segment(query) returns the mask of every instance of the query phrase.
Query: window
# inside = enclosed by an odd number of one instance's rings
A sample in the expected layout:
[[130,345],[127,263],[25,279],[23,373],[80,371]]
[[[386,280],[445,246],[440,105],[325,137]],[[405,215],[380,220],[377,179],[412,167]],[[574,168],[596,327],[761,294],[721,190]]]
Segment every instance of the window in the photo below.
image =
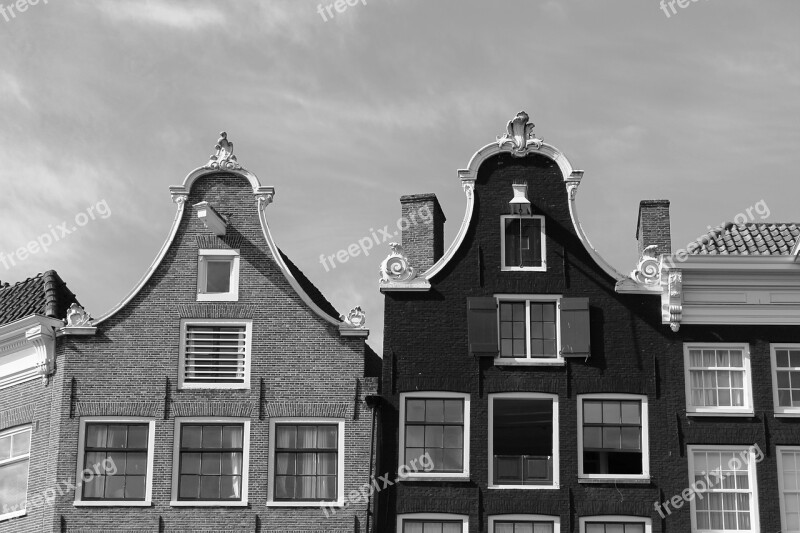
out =
[[75,505],[81,506],[98,505],[150,505],[152,489],[154,420],[136,417],[83,417],[81,421],[79,436],[78,471],[77,478],[82,480],[81,488],[75,493]]
[[540,216],[510,215],[502,215],[501,220],[501,236],[502,258],[501,270],[508,271],[546,271],[546,266],[544,218]]
[[415,393],[401,394],[400,465],[411,465],[412,461],[428,455],[433,466],[424,472],[413,472],[409,478],[469,478],[469,395],[460,393]]
[[594,517],[584,517],[579,519],[580,533],[651,533],[652,529],[651,519],[646,518],[619,516],[596,516]]
[[748,447],[736,446],[699,446],[688,446],[689,476],[695,486],[699,488],[706,486],[706,490],[697,490],[697,496],[691,500],[691,513],[692,531],[698,533],[713,533],[731,530],[735,531],[756,532],[760,531],[758,521],[755,461]]
[[270,446],[268,504],[275,506],[315,506],[322,502],[332,502],[336,506],[344,503],[344,422],[339,419],[311,418],[298,419],[282,418],[270,418]]
[[182,326],[180,373],[180,388],[236,388],[245,389],[250,387],[250,369],[252,321],[244,321],[220,319],[211,321],[184,320]]
[[684,344],[687,414],[719,416],[753,414],[750,376],[750,354],[747,344],[731,345],[709,344]]
[[781,532],[786,533],[800,533],[800,447],[792,447],[776,446],[780,500],[781,518]]
[[560,521],[559,517],[551,516],[527,515],[497,515],[499,516],[489,517],[489,533],[560,533]]
[[558,399],[556,395],[532,393],[501,393],[491,395],[489,407],[490,430],[489,441],[489,458],[490,488],[517,488],[521,489],[542,488],[558,488]]
[[220,249],[200,249],[198,255],[198,278],[197,301],[238,301],[239,271],[239,263],[240,259],[238,250]]
[[24,515],[26,511],[28,478],[30,459],[31,437],[31,428],[26,426],[0,432],[0,520]]
[[467,321],[469,354],[479,357],[493,357],[497,365],[531,364],[538,365],[556,364],[563,365],[565,357],[580,357],[586,359],[590,356],[590,311],[588,298],[564,298],[555,294],[541,295],[498,294],[490,297],[467,297]]
[[558,348],[558,333],[559,328],[557,306],[557,301],[524,300],[520,301],[506,301],[500,300],[499,305],[500,335],[500,358],[524,361],[530,359],[560,359]]
[[188,505],[242,506],[247,504],[247,484],[249,436],[249,420],[238,418],[177,418],[176,422],[173,485],[173,506]]
[[579,477],[585,479],[649,479],[648,424],[647,396],[634,395],[586,394],[578,397],[579,421],[578,443],[579,447]]
[[397,521],[397,529],[398,533],[468,533],[468,520],[466,516],[446,514],[430,513],[417,513],[415,514],[399,515]]
[[781,416],[800,415],[800,345],[771,344],[771,356],[774,406],[775,416]]

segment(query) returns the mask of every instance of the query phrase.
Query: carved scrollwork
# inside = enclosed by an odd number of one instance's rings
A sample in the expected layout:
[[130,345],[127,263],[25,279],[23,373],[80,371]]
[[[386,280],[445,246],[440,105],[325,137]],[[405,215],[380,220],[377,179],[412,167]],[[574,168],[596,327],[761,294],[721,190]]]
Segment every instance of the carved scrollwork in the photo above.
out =
[[258,204],[258,209],[263,212],[269,204],[272,203],[274,197],[274,193],[258,193],[256,197]]
[[654,253],[658,245],[650,245],[643,250],[637,266],[635,270],[631,272],[630,276],[633,280],[643,284],[652,285],[660,283],[660,272],[659,257]]
[[67,311],[65,322],[67,328],[72,327],[86,327],[91,325],[91,317],[81,306],[76,303],[72,303]]
[[216,153],[211,155],[208,162],[203,168],[225,170],[241,170],[242,168],[233,152],[233,143],[227,140],[227,133],[222,131],[215,147]]
[[347,315],[340,315],[340,320],[350,327],[362,329],[365,328],[366,319],[366,315],[359,305],[351,310]]
[[462,181],[462,186],[465,192],[467,199],[472,199],[474,192],[474,182],[470,181],[464,181],[463,183]]
[[380,265],[381,283],[398,282],[403,282],[412,280],[416,274],[415,270],[410,264],[402,246],[397,243],[390,243],[391,253]]
[[173,194],[172,197],[172,201],[177,204],[179,205],[183,205],[188,199],[188,195],[186,194]]
[[526,155],[530,144],[535,149],[541,148],[543,140],[535,137],[533,130],[535,125],[529,121],[529,116],[525,111],[521,111],[511,120],[507,123],[507,133],[497,137],[498,146],[501,148],[506,145],[510,145],[512,156],[520,157]]
[[669,302],[669,313],[670,327],[673,332],[677,332],[680,327],[680,323],[682,319],[682,270],[674,270],[669,273],[668,280]]

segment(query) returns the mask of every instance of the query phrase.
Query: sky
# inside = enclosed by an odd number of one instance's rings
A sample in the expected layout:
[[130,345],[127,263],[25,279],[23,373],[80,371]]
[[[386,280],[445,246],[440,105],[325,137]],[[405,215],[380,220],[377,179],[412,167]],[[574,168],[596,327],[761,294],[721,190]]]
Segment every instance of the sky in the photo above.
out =
[[[327,270],[319,261],[387,226],[396,228],[402,194],[436,193],[446,215],[446,246],[457,233],[466,202],[457,174],[475,152],[504,132],[507,121],[522,109],[530,114],[537,136],[561,150],[585,175],[576,197],[582,224],[593,245],[619,272],[631,272],[638,259],[635,236],[639,200],[670,199],[674,251],[763,200],[768,209],[752,210],[754,222],[800,221],[797,205],[800,158],[800,1],[686,0],[661,7],[658,0],[359,0],[339,13],[331,0],[40,0],[0,1],[0,252],[15,259],[0,261],[0,281],[13,283],[54,268],[93,316],[101,316],[126,295],[148,268],[167,236],[176,210],[167,190],[208,160],[220,131],[227,131],[240,163],[277,191],[266,215],[276,242],[342,313],[359,304],[366,312],[372,348],[382,352],[382,297],[378,289],[378,266],[389,252],[389,242]],[[59,236],[48,247],[22,257],[15,251],[46,234]]]

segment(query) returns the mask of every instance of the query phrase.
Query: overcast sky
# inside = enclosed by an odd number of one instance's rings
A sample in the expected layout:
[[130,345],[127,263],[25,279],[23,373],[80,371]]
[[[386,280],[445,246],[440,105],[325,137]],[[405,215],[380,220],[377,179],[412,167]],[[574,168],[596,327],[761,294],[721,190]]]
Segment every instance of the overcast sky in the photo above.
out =
[[585,231],[596,248],[620,271],[629,272],[638,260],[634,236],[639,199],[670,198],[674,250],[764,199],[772,222],[800,221],[797,171],[800,166],[800,1],[699,0],[665,14],[657,0],[426,0],[366,0],[330,17],[316,0],[256,1],[52,0],[9,10],[10,0],[0,0],[0,123],[0,251],[8,255],[45,233],[92,207],[111,216],[96,217],[49,247],[7,268],[0,262],[0,280],[12,283],[55,268],[91,314],[98,317],[126,295],[148,267],[167,236],[175,210],[167,190],[208,159],[220,131],[226,130],[241,164],[277,190],[267,216],[276,242],[343,313],[359,303],[366,310],[372,347],[382,352],[382,300],[377,284],[379,263],[388,253],[388,242],[368,257],[358,256],[326,272],[318,256],[331,255],[399,218],[401,194],[436,192],[447,217],[446,242],[453,240],[466,204],[457,174],[475,152],[504,131],[506,122],[524,108],[530,115],[538,135],[564,152],[586,174],[576,197]]

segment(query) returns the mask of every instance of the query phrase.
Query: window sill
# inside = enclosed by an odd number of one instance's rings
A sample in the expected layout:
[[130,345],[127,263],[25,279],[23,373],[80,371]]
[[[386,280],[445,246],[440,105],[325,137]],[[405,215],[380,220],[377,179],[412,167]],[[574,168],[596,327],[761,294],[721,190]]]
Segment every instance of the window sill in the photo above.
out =
[[8,520],[14,518],[21,517],[26,515],[26,510],[24,509],[22,510],[13,512],[0,515],[0,521],[3,521]]
[[172,500],[169,505],[173,507],[247,507],[249,502],[245,501],[176,501]]
[[604,484],[608,483],[621,484],[650,484],[652,480],[648,477],[644,478],[619,478],[610,477],[606,478],[579,478],[578,482],[582,484]]
[[777,410],[774,414],[775,417],[800,417],[800,411],[795,411],[777,412]]
[[238,294],[227,293],[213,294],[209,294],[197,293],[197,301],[200,302],[208,301],[217,302],[239,302]]
[[344,501],[337,501],[333,502],[327,501],[268,501],[265,506],[274,508],[285,507],[290,507],[294,508],[301,507],[316,508],[325,507],[344,508]]
[[560,489],[559,483],[548,485],[489,485],[487,488],[490,490],[556,490]]
[[755,412],[751,409],[752,410],[738,411],[687,411],[685,416],[700,417],[753,417]]
[[395,482],[397,483],[402,482],[418,482],[422,481],[424,482],[428,481],[439,482],[468,482],[471,480],[469,475],[461,475],[457,477],[441,476],[431,476],[409,475],[404,478],[398,477]]
[[495,366],[564,366],[566,361],[562,358],[540,359],[510,359],[496,358],[494,362]]
[[79,507],[152,507],[152,501],[74,501],[72,506]]
[[189,384],[179,383],[177,390],[181,391],[184,390],[250,390],[249,381],[245,384]]
[[508,267],[502,266],[501,269],[502,272],[544,272],[548,269],[546,266],[538,267]]

